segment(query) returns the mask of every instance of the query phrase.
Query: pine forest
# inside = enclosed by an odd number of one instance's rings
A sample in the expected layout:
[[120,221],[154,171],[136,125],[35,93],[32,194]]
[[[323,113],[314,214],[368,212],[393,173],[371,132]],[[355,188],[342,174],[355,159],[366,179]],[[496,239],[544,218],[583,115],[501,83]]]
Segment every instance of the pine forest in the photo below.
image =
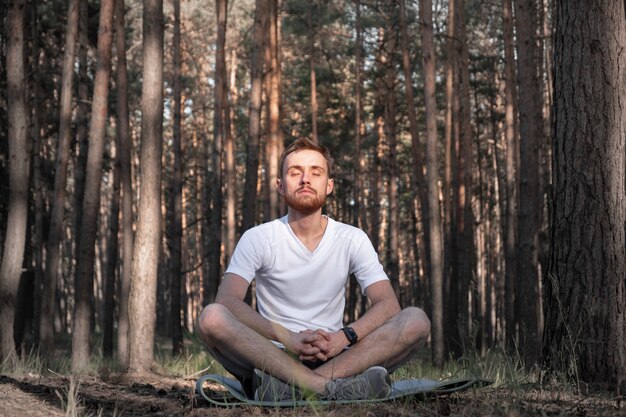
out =
[[[195,342],[196,321],[203,307],[212,302],[239,238],[248,228],[285,215],[287,207],[276,190],[280,154],[295,138],[306,137],[329,148],[334,159],[334,189],[323,210],[330,218],[362,228],[369,236],[402,307],[420,306],[431,320],[431,335],[420,356],[435,371],[471,357],[480,362],[500,351],[525,371],[540,369],[543,375],[566,375],[565,379],[605,390],[622,399],[626,384],[626,57],[626,17],[624,1],[508,0],[8,0],[0,2],[0,287],[0,360],[3,374],[14,372],[33,351],[46,364],[67,356],[69,376],[93,373],[94,357],[109,358],[115,369],[136,375],[152,371],[160,354],[185,359]],[[350,323],[368,311],[368,301],[353,276],[347,283],[345,322]],[[245,299],[256,307],[253,291]]]

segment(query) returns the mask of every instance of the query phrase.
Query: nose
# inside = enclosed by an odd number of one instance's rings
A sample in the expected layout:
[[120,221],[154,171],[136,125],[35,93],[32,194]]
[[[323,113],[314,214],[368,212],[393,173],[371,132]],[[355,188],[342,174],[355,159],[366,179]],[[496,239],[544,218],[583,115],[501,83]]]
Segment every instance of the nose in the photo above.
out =
[[310,184],[310,176],[307,172],[303,172],[301,176],[300,184]]

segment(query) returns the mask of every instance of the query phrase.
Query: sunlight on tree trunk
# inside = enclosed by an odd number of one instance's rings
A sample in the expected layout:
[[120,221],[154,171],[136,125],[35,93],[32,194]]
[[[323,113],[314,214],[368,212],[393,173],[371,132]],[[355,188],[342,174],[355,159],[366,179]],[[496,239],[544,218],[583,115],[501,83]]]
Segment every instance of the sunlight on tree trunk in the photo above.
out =
[[143,27],[144,43],[143,58],[142,119],[140,159],[141,181],[137,230],[133,254],[129,303],[129,371],[136,373],[149,372],[154,358],[154,347],[157,275],[161,233],[161,173],[163,102],[163,0],[144,0],[144,16]]

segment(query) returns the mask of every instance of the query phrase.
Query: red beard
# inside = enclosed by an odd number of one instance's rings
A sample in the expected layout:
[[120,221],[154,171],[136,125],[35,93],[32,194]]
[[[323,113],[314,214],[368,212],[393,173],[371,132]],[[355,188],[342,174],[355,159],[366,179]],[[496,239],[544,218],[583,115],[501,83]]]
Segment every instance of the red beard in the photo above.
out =
[[307,194],[309,193],[302,194],[298,193],[303,189],[298,189],[294,195],[284,194],[284,199],[287,205],[291,208],[306,215],[315,213],[317,211],[325,204],[326,199],[326,195],[319,196],[314,190],[308,189],[314,194]]

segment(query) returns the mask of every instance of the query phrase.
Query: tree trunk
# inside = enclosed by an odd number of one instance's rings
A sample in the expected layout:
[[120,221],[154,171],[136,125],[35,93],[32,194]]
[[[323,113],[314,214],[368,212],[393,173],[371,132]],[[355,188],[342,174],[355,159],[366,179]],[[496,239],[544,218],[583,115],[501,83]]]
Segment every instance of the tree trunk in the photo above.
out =
[[269,144],[270,152],[268,156],[269,162],[269,180],[268,184],[270,201],[269,218],[274,218],[280,216],[279,209],[278,194],[275,188],[278,176],[280,151],[282,139],[282,135],[280,129],[280,108],[281,94],[279,78],[278,39],[278,13],[277,0],[270,0],[269,15],[269,41],[266,46],[269,50],[270,57],[269,80]]
[[52,353],[54,348],[54,307],[59,270],[61,263],[61,240],[63,236],[63,222],[65,210],[65,200],[68,163],[70,150],[71,134],[72,101],[75,58],[78,38],[79,0],[71,0],[69,4],[62,72],[60,108],[60,122],[56,158],[55,179],[52,209],[46,249],[46,264],[42,299],[40,331],[40,349],[44,355]]
[[458,132],[458,117],[455,117],[457,108],[457,100],[456,87],[458,83],[458,70],[456,28],[456,0],[450,0],[448,4],[447,33],[446,50],[447,54],[445,67],[446,75],[446,101],[444,135],[443,203],[444,253],[444,271],[443,294],[444,304],[449,306],[444,312],[444,340],[451,340],[455,332],[455,307],[453,303],[454,287],[452,280],[452,267],[456,256],[455,241],[452,236],[453,224],[455,220],[453,207],[455,194],[453,188],[455,166],[454,149],[453,143]]
[[141,147],[140,157],[141,184],[137,231],[133,254],[129,303],[129,370],[136,373],[147,372],[152,364],[154,356],[154,337],[156,309],[156,292],[161,229],[161,171],[163,104],[163,0],[144,0],[143,33],[143,69]]
[[35,280],[34,297],[35,302],[33,314],[34,318],[33,325],[34,346],[39,346],[40,338],[42,288],[44,280],[44,245],[43,220],[45,215],[42,173],[42,141],[40,117],[44,114],[39,98],[44,95],[42,85],[43,74],[39,62],[39,57],[42,50],[38,27],[39,15],[36,7],[31,7],[32,22],[30,27],[33,46],[31,50],[31,68],[33,75],[31,104],[32,102],[32,120],[31,135],[33,143],[32,156],[32,208],[34,212],[33,221],[32,245],[33,255]]
[[231,64],[229,85],[228,86],[230,94],[230,104],[227,110],[229,113],[229,124],[225,147],[225,156],[226,180],[225,184],[226,192],[226,226],[225,255],[224,264],[228,265],[236,244],[236,193],[237,185],[235,155],[236,154],[235,143],[233,136],[236,132],[234,116],[235,115],[234,108],[237,104],[237,90],[236,85],[237,59],[236,50],[233,48],[231,52]]
[[517,156],[519,147],[518,138],[516,73],[513,37],[513,21],[511,0],[503,0],[504,63],[505,67],[504,94],[505,116],[506,168],[506,191],[505,235],[505,298],[504,302],[505,310],[505,328],[506,346],[511,350],[515,349],[516,339],[515,300],[515,287],[517,267],[516,256],[517,236]]
[[470,324],[469,319],[468,292],[473,273],[471,257],[473,252],[473,222],[471,206],[472,177],[471,164],[473,160],[469,77],[469,57],[467,45],[464,10],[464,0],[457,0],[454,8],[455,29],[457,36],[455,56],[458,56],[458,89],[453,104],[453,112],[459,118],[455,125],[456,163],[454,186],[454,208],[455,212],[452,227],[452,238],[453,242],[450,249],[451,258],[451,275],[449,304],[450,308],[450,340],[452,352],[457,356],[462,355],[467,341]]
[[131,152],[132,146],[130,134],[128,100],[128,82],[126,58],[125,33],[125,19],[124,0],[116,0],[115,21],[117,60],[117,118],[119,143],[120,177],[122,196],[122,265],[118,288],[118,328],[117,349],[118,359],[124,368],[128,366],[128,330],[129,326],[128,305],[131,277],[131,270],[134,240],[132,202]]
[[384,116],[385,136],[389,149],[388,166],[389,186],[388,190],[389,214],[389,224],[387,230],[387,238],[386,253],[387,268],[391,282],[397,296],[400,297],[399,251],[398,200],[398,169],[396,119],[397,115],[395,90],[396,78],[396,72],[393,58],[397,50],[397,39],[391,19],[385,37],[385,53],[383,54],[385,70],[385,103]]
[[539,184],[539,143],[543,137],[542,90],[540,75],[540,50],[537,44],[538,12],[537,0],[517,0],[515,4],[517,37],[517,54],[519,62],[518,87],[521,94],[519,100],[520,134],[520,196],[518,216],[518,265],[516,290],[516,317],[519,327],[519,348],[528,367],[538,363],[540,352],[542,331],[539,327],[541,310],[539,286],[538,244],[539,220],[541,213],[542,191]]
[[626,246],[625,226],[626,222],[626,119],[623,102],[626,92],[626,57],[620,52],[626,42],[626,25],[623,0],[612,0],[601,5],[585,2],[557,2],[555,48],[555,89],[553,163],[554,192],[551,210],[550,268],[546,282],[546,329],[543,350],[547,365],[558,371],[575,371],[572,376],[585,382],[606,384],[620,392],[624,389],[624,376],[626,372]]
[[315,64],[316,66],[315,57],[315,51],[316,29],[315,22],[317,16],[314,16],[314,8],[315,2],[314,0],[310,0],[308,5],[309,47],[309,55],[308,60],[309,64],[310,86],[311,121],[311,138],[314,142],[318,143],[318,125],[317,121],[318,115],[317,86]]
[[[415,183],[413,187],[415,194],[419,201],[419,206],[421,211],[422,225],[424,232],[424,243],[427,255],[427,259],[425,267],[427,276],[430,276],[430,240],[429,221],[430,215],[429,211],[426,179],[423,170],[424,166],[423,151],[419,135],[419,129],[417,121],[417,113],[415,107],[410,60],[408,44],[408,35],[406,25],[406,15],[401,20],[400,31],[401,29],[402,55],[402,63],[405,85],[407,108],[407,114],[409,121],[409,129],[411,137],[411,150],[413,162],[413,175]],[[406,14],[404,3],[400,12]]]
[[[443,336],[443,248],[439,199],[437,155],[437,107],[435,93],[436,80],[435,55],[432,21],[432,0],[420,0],[420,17],[422,40],[422,48],[424,71],[424,86],[427,138],[427,173],[430,241],[431,285],[431,306],[433,364],[437,367],[442,367],[445,359],[445,348]],[[403,5],[401,11],[405,12]],[[401,0],[402,6],[405,0]]]
[[168,224],[168,235],[170,263],[169,267],[171,307],[171,325],[172,355],[178,355],[182,352],[183,344],[181,317],[181,282],[184,278],[182,267],[182,192],[183,183],[181,133],[181,84],[180,80],[181,72],[181,37],[180,0],[173,0],[174,13],[173,42],[173,83],[173,161],[173,174],[168,212],[170,217]]
[[75,303],[73,319],[72,344],[72,368],[73,372],[81,373],[85,371],[90,359],[90,345],[93,292],[94,260],[100,198],[100,186],[102,179],[102,169],[108,102],[109,79],[111,66],[111,50],[113,34],[113,20],[114,0],[103,0],[101,3],[97,52],[97,64],[92,105],[92,115],[89,133],[89,148],[87,158],[87,167],[81,224],[80,245],[78,249],[77,266],[75,281]]
[[360,0],[356,0],[355,23],[356,38],[355,55],[355,159],[354,163],[355,169],[355,189],[354,193],[355,209],[358,219],[358,226],[364,230],[368,230],[366,210],[363,193],[364,189],[363,175],[364,161],[362,154],[362,139],[365,134],[365,123],[362,121],[363,107],[362,97],[363,85],[362,71],[363,63],[362,53],[363,45],[361,23],[361,5]]
[[25,0],[14,0],[10,2],[7,20],[7,50],[6,63],[7,85],[9,155],[9,208],[0,274],[0,328],[1,360],[11,368],[17,365],[17,360],[14,337],[14,322],[17,292],[22,272],[27,230],[30,152],[30,140],[27,134],[28,114],[26,106],[24,70],[24,22]]
[[114,166],[111,172],[113,187],[111,198],[108,226],[109,231],[106,238],[107,241],[103,272],[102,277],[104,281],[103,337],[102,346],[103,355],[110,358],[113,354],[114,338],[115,286],[117,271],[118,270],[119,248],[118,236],[119,228],[120,196],[120,179],[121,161],[119,157],[119,145],[120,139],[118,123],[115,144],[115,154],[111,156],[114,161]]
[[263,82],[263,62],[264,32],[267,9],[267,0],[256,0],[253,43],[250,68],[251,74],[251,86],[249,110],[248,140],[246,158],[246,172],[243,199],[242,233],[253,226],[256,221],[257,187],[258,179],[259,149],[261,130],[261,113]]
[[[227,84],[227,75],[225,57],[225,50],[227,19],[227,0],[216,0],[217,26],[216,63],[214,101],[215,105],[214,116],[214,134],[212,160],[212,167],[213,171],[211,189],[211,223],[210,227],[211,239],[208,261],[210,270],[208,278],[213,289],[216,289],[221,279],[222,211],[223,207],[221,162],[222,158],[222,146],[229,134],[230,123],[229,118],[227,96],[228,91]],[[210,302],[214,298],[215,294],[210,294]]]

